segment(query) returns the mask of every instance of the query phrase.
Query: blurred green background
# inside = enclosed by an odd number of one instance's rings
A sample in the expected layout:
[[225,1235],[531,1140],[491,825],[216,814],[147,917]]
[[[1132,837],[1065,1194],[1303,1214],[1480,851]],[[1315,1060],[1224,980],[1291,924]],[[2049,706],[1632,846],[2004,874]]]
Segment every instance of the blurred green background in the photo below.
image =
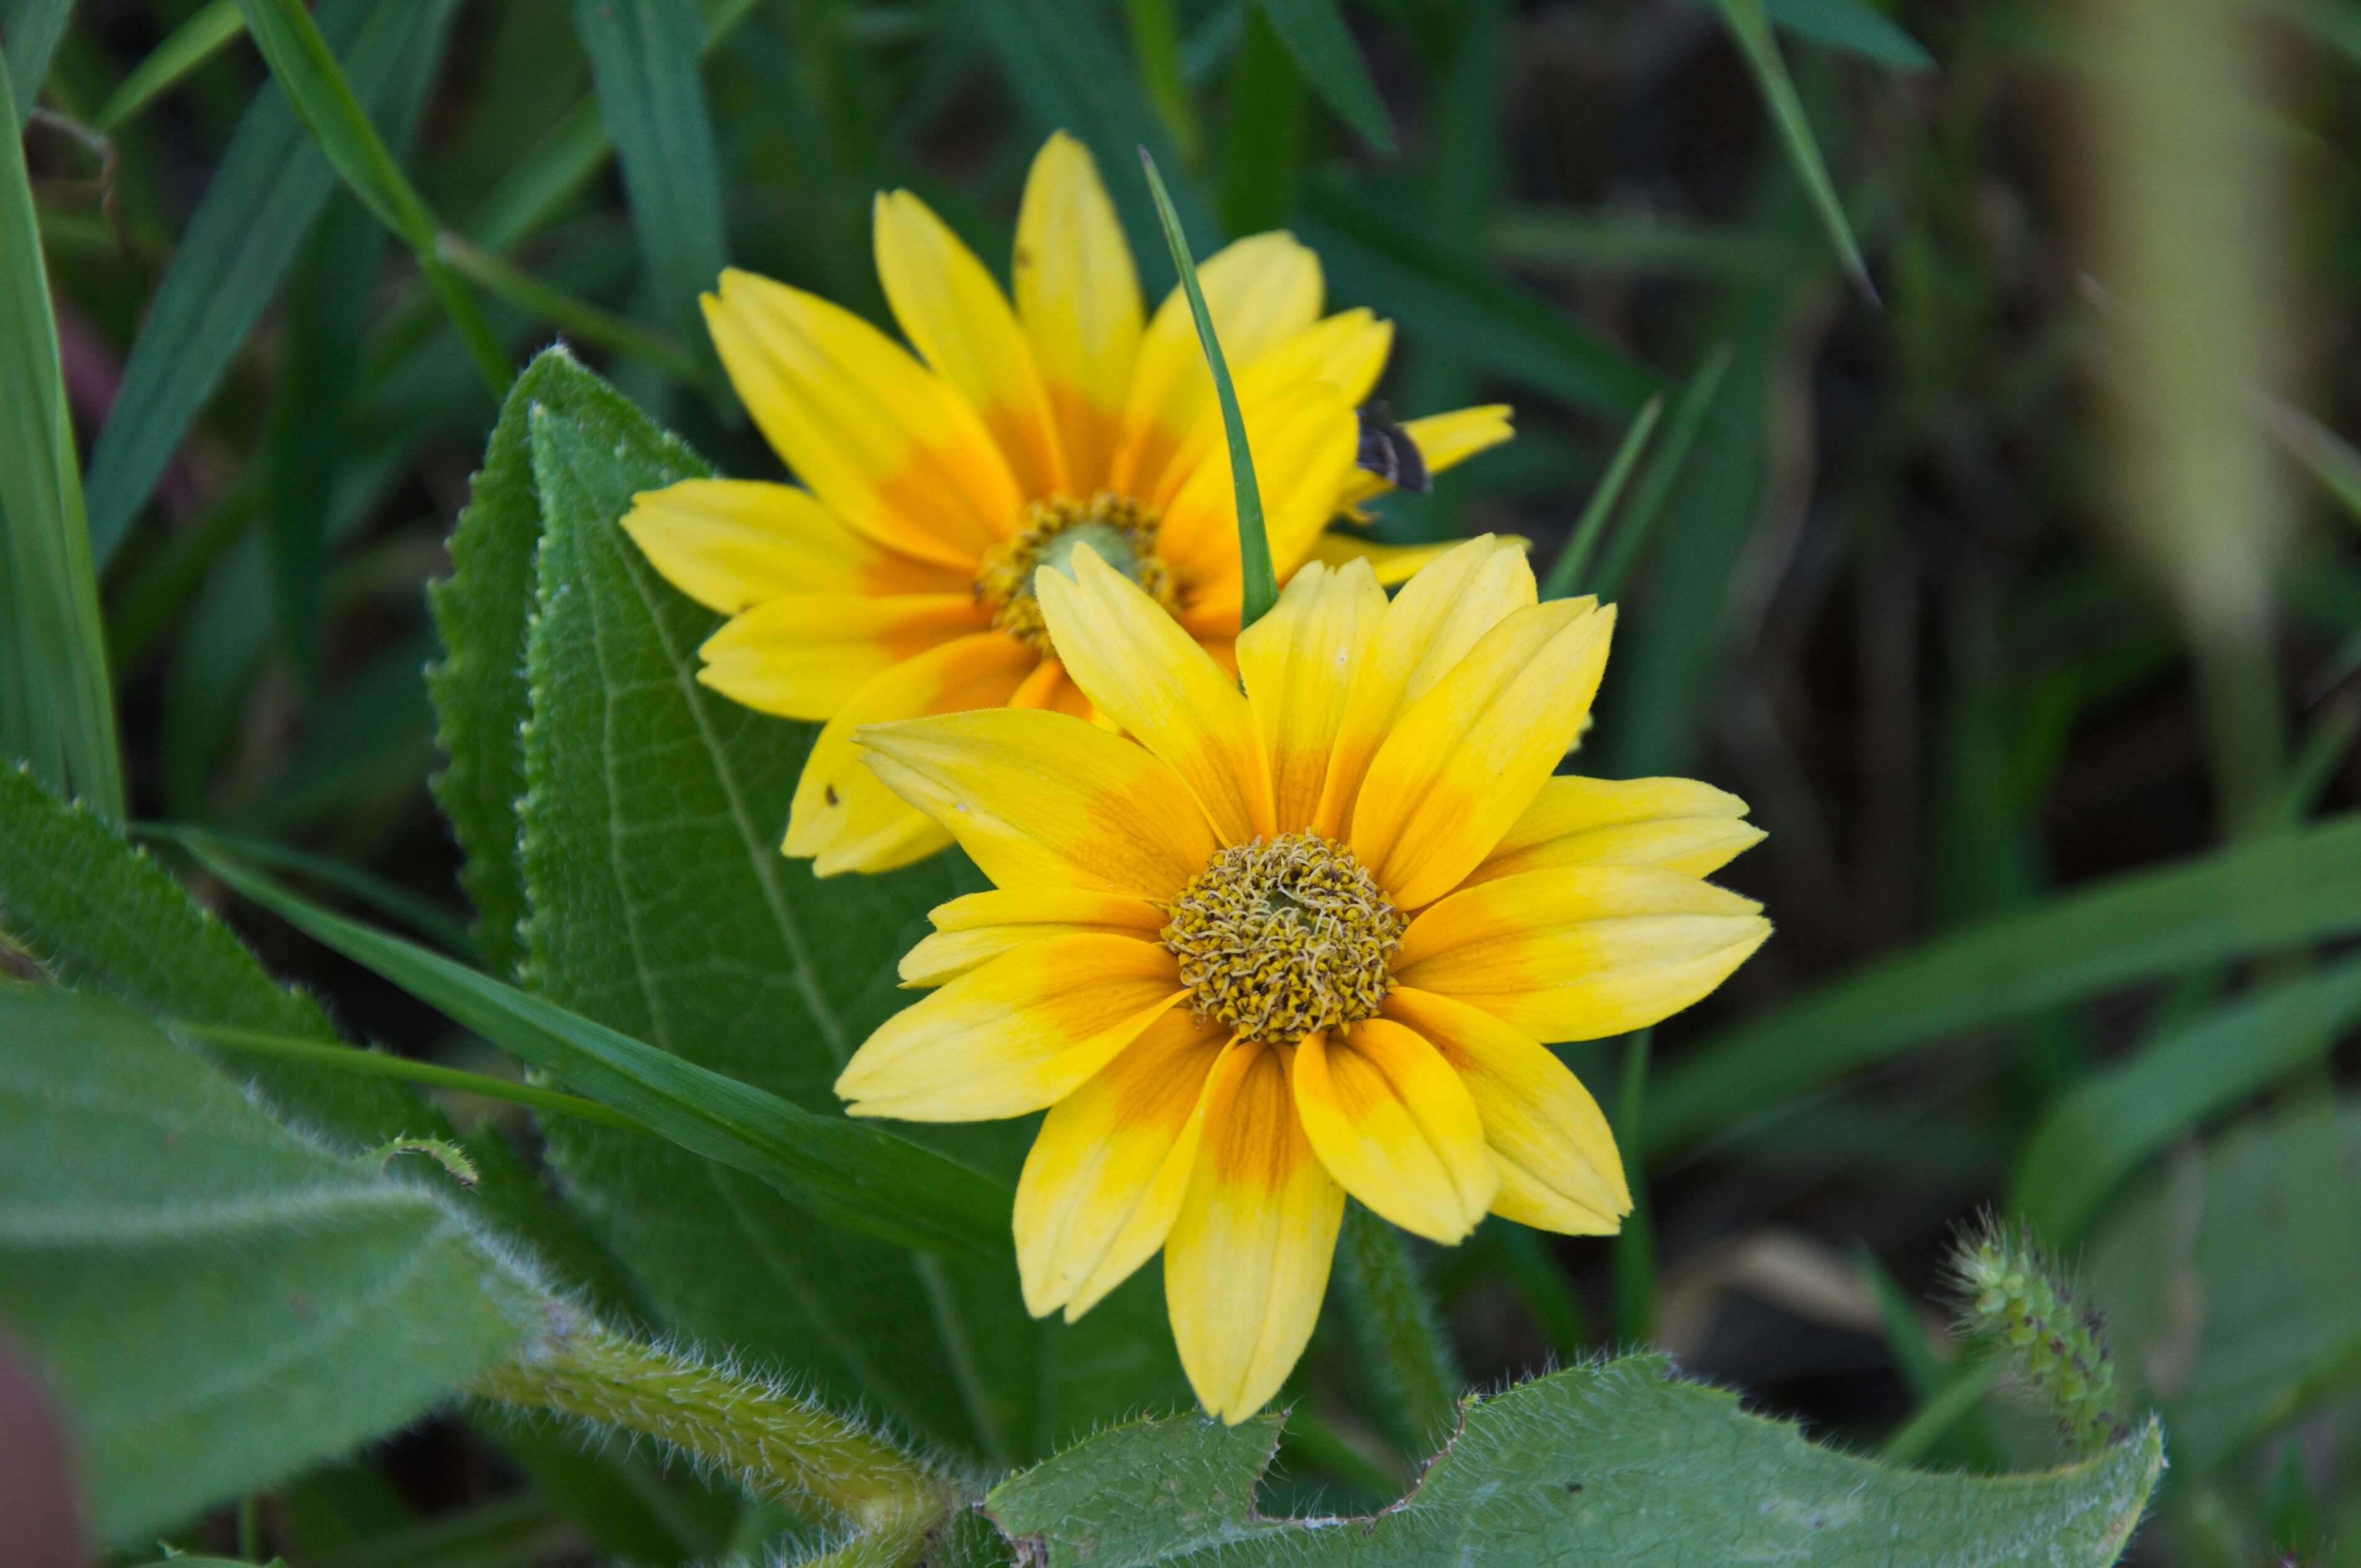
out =
[[[2033,1222],[2108,1310],[2128,1387],[2166,1412],[2173,1464],[2138,1562],[2361,1563],[2361,1135],[2338,1047],[2361,1017],[2361,551],[2354,302],[2361,288],[2361,5],[2352,0],[321,0],[316,17],[392,159],[308,129],[269,82],[235,0],[0,0],[79,458],[100,622],[59,613],[80,568],[31,548],[26,485],[51,433],[10,322],[0,735],[46,773],[90,780],[104,740],[71,718],[103,638],[131,817],[209,826],[382,917],[465,948],[454,848],[424,787],[438,761],[422,671],[435,652],[423,601],[496,411],[493,379],[559,334],[730,474],[778,473],[720,379],[692,302],[727,260],[886,316],[868,243],[873,192],[907,186],[1004,267],[1020,180],[1044,134],[1063,126],[1094,148],[1155,295],[1172,280],[1131,149],[1154,148],[1196,244],[1286,226],[1321,252],[1335,305],[1370,304],[1400,328],[1385,395],[1402,416],[1498,397],[1517,406],[1518,441],[1379,510],[1388,540],[1513,531],[1553,564],[1637,419],[1645,443],[1568,578],[1626,607],[1583,772],[1695,774],[1745,795],[1770,838],[1725,878],[1767,904],[1778,935],[1715,999],[1646,1039],[1573,1049],[1647,1179],[1642,1213],[1615,1244],[1540,1239],[1495,1222],[1463,1249],[1420,1254],[1463,1369],[1478,1384],[1638,1340],[1857,1449],[1971,1468],[2041,1463],[2050,1440],[1993,1374],[1952,1348],[1940,1274],[1955,1228],[1986,1204]],[[444,1424],[288,1495],[274,1537],[300,1565],[518,1563],[620,1550],[557,1446]],[[1289,1475],[1336,1502],[1383,1501],[1413,1446],[1335,1322],[1316,1341]],[[490,1069],[415,1003],[256,919],[248,933],[362,1036]],[[690,1497],[657,1492],[675,1525],[636,1556],[710,1551]],[[28,298],[33,235],[8,236],[10,308]]]

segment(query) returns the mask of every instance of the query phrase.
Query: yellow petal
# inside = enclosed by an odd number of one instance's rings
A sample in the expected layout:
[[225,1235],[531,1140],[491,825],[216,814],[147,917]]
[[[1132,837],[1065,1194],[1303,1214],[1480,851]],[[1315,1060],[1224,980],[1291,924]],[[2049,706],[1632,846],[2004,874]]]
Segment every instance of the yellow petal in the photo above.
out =
[[1189,1187],[1166,1241],[1165,1278],[1168,1309],[1183,1368],[1204,1409],[1233,1425],[1254,1414],[1276,1394],[1310,1337],[1324,1293],[1343,1211],[1344,1192],[1319,1162],[1300,1125],[1290,1091],[1285,1047],[1241,1042],[1225,1049],[1207,1089],[1203,1138]]
[[990,616],[969,594],[872,597],[840,593],[796,593],[774,598],[727,622],[700,648],[699,682],[750,707],[794,718],[821,722],[834,717],[862,686],[885,671],[939,644],[989,630]]
[[1015,1201],[1014,1230],[1026,1305],[1036,1317],[1064,1307],[1068,1321],[1079,1317],[1161,1247],[1180,1207],[1199,1149],[1204,1086],[1228,1036],[1220,1025],[1208,1029],[1180,1009],[1163,1014],[1095,1075],[1049,1110],[1026,1161]]
[[1457,545],[1411,580],[1389,605],[1368,652],[1360,662],[1338,733],[1315,825],[1329,837],[1344,838],[1363,775],[1399,713],[1441,678],[1501,619],[1537,601],[1537,587],[1522,550],[1488,534]]
[[826,300],[734,269],[723,274],[719,292],[702,301],[716,347],[750,414],[803,483],[849,525],[877,543],[953,568],[971,567],[983,550],[1015,531],[1026,502],[998,446],[976,412],[954,389],[868,323]]
[[[1371,540],[1342,529],[1328,529],[1315,540],[1309,559],[1335,567],[1353,561],[1365,561],[1372,567],[1380,585],[1393,587],[1408,581],[1426,566],[1460,546],[1457,542],[1448,541],[1423,544],[1398,545]],[[1530,552],[1531,542],[1521,536],[1501,535],[1501,542]]]
[[915,945],[900,960],[899,972],[904,986],[935,986],[1020,946],[1048,937],[1086,934],[1118,934],[1152,940],[1166,922],[1166,915],[1154,905],[1135,897],[1073,888],[994,889],[950,901],[929,912],[936,931]]
[[1554,601],[1516,611],[1492,629],[1455,667],[1400,717],[1368,768],[1355,812],[1350,841],[1356,854],[1403,908],[1417,909],[1452,890],[1482,861],[1540,791],[1579,733],[1606,666],[1614,611],[1581,599]]
[[1397,987],[1385,1002],[1385,1015],[1413,1029],[1443,1054],[1476,1108],[1500,1180],[1492,1211],[1521,1223],[1565,1234],[1613,1234],[1631,1206],[1622,1166],[1608,1123],[1592,1095],[1556,1056],[1521,1032],[1478,1008],[1415,988]]
[[1400,984],[1442,993],[1481,1008],[1543,1043],[1608,1036],[1653,1024],[1708,994],[1770,934],[1755,903],[1692,877],[1652,867],[1593,866],[1532,872],[1468,888],[1436,904],[1410,923],[1395,962]]
[[1276,825],[1280,833],[1309,827],[1317,806],[1333,741],[1342,719],[1353,676],[1387,609],[1386,595],[1365,563],[1332,572],[1315,563],[1294,576],[1273,609],[1238,638],[1235,656],[1271,772]]
[[1700,783],[1675,777],[1621,781],[1554,776],[1466,882],[1468,885],[1529,871],[1581,864],[1652,865],[1697,877],[1708,876],[1763,837],[1763,831],[1743,819],[1748,806],[1739,797]]
[[1268,773],[1246,698],[1199,644],[1133,582],[1106,565],[1086,545],[1071,554],[1072,578],[1053,570],[1038,573],[1034,583],[1051,638],[1073,681],[1099,709],[1167,764],[1183,781],[1225,843],[1274,833]]
[[898,794],[948,828],[990,879],[1004,888],[1071,886],[1163,899],[1174,894],[1206,866],[1220,843],[1177,774],[1139,746],[1067,714],[1008,709],[964,713],[920,722],[873,726],[860,736],[872,769]]
[[[1393,326],[1363,308],[1327,316],[1260,356],[1234,377],[1242,411],[1262,408],[1281,409],[1305,395],[1312,383],[1325,383],[1334,389],[1338,401],[1348,412],[1365,401],[1382,371],[1391,345]],[[1145,498],[1160,510],[1167,510],[1199,466],[1227,449],[1224,424],[1217,402],[1208,405],[1174,450],[1157,488]],[[1258,457],[1257,476],[1267,473]],[[1326,502],[1333,511],[1334,497]],[[1227,484],[1226,463],[1222,477]]]
[[738,614],[767,599],[791,593],[916,594],[970,591],[969,576],[882,548],[854,532],[807,492],[788,486],[757,481],[691,480],[637,495],[621,525],[660,574],[687,596],[723,614]]
[[1455,1245],[1473,1230],[1493,1202],[1499,1180],[1477,1109],[1450,1065],[1434,1047],[1410,1029],[1379,1017],[1354,1025],[1338,1038],[1313,1034],[1298,1049],[1293,1078],[1295,1102],[1306,1135],[1325,1168],[1351,1195],[1392,1223],[1444,1245]]
[[814,873],[824,877],[846,872],[876,872],[915,861],[949,845],[950,834],[895,795],[867,767],[851,742],[854,729],[865,724],[1004,703],[1038,661],[1032,649],[1000,633],[984,633],[941,644],[881,674],[852,695],[821,729],[806,761],[792,805],[784,851],[791,856],[814,858]]
[[[1263,504],[1266,534],[1276,571],[1284,579],[1309,554],[1334,513],[1335,494],[1354,465],[1358,426],[1352,409],[1324,382],[1301,383],[1287,399],[1242,406],[1242,416]],[[1193,585],[1236,582],[1240,561],[1234,484],[1225,441],[1195,469],[1164,513],[1159,531],[1158,553],[1179,567],[1184,582]]]
[[1134,262],[1118,219],[1087,149],[1061,131],[1049,137],[1032,164],[1019,214],[1012,273],[1017,309],[1060,424],[1063,453],[1073,494],[1088,496],[1105,485],[1142,331],[1143,305]]
[[1047,496],[1070,490],[1055,418],[1027,338],[999,286],[977,258],[918,197],[906,191],[879,194],[875,202],[874,245],[881,284],[906,335],[930,367],[967,398],[998,442],[1018,485],[1029,496]]
[[[1418,447],[1430,473],[1439,473],[1490,447],[1505,443],[1514,435],[1510,405],[1497,404],[1468,408],[1403,422],[1401,427]],[[1340,510],[1352,508],[1392,488],[1390,482],[1365,470],[1357,470],[1339,500]]]
[[1128,937],[1089,935],[1048,939],[1014,950],[926,995],[879,1027],[849,1062],[834,1086],[851,1113],[923,1121],[971,1121],[1021,1115],[1058,1102],[1088,1080],[1182,997],[1173,957],[1158,944]]
[[[1185,294],[1177,287],[1166,297],[1140,341],[1111,476],[1112,487],[1126,494],[1145,495],[1159,492],[1160,477],[1177,446],[1214,401],[1213,388]],[[1256,359],[1312,324],[1318,317],[1324,288],[1318,257],[1286,233],[1268,233],[1237,240],[1199,266],[1199,279],[1216,335],[1234,377],[1242,374]]]

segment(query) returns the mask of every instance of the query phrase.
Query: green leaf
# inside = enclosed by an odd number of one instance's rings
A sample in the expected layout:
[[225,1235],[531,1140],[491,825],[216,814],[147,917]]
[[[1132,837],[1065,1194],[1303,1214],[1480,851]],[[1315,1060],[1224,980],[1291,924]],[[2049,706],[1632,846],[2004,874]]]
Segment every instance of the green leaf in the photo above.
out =
[[1607,468],[1541,586],[1542,598],[1558,598],[1569,596],[1583,576],[1605,527],[1662,414],[1664,405],[1661,393],[1645,404],[1627,430]]
[[[68,985],[101,994],[148,1016],[305,1039],[343,1049],[326,1016],[312,999],[277,984],[222,923],[200,907],[169,874],[90,811],[63,805],[22,771],[0,768],[0,937]],[[234,1071],[275,1106],[355,1154],[403,1135],[455,1135],[440,1111],[393,1084],[307,1063],[238,1058]],[[637,1295],[611,1261],[549,1200],[533,1173],[470,1145],[486,1176],[466,1202],[564,1281],[618,1315],[633,1310]]]
[[512,385],[450,541],[451,576],[430,586],[427,600],[445,653],[426,674],[447,766],[429,782],[466,857],[459,877],[477,911],[475,935],[487,969],[513,976],[523,959],[526,903],[522,860],[520,805],[526,788],[523,736],[532,705],[524,667],[528,628],[534,603],[534,563],[540,538],[540,514],[532,472],[531,411],[538,406],[578,414],[585,387],[603,391],[561,348],[539,355]]
[[704,28],[697,7],[671,0],[575,0],[576,31],[591,63],[600,112],[616,147],[631,215],[664,319],[693,330],[698,323],[697,297],[715,285],[725,261],[721,180],[699,64]]
[[1736,355],[1730,343],[1716,343],[1681,391],[1662,442],[1640,478],[1630,508],[1590,586],[1603,602],[1616,602],[1635,572],[1688,467],[1691,453],[1711,413]]
[[1276,1443],[1283,1418],[1266,1415],[1231,1429],[1201,1418],[1135,1422],[1103,1432],[991,1491],[984,1509],[1011,1539],[1030,1543],[1048,1568],[1219,1563],[1229,1568],[1461,1564],[1463,1568],[1593,1563],[1675,1568],[1732,1561],[1741,1541],[1747,1558],[1841,1568],[1932,1568],[2037,1562],[2060,1568],[2113,1564],[2137,1521],[2161,1466],[2161,1438],[2155,1427],[2092,1462],[2038,1475],[1983,1477],[1898,1471],[1807,1443],[1795,1427],[1743,1413],[1734,1395],[1676,1379],[1664,1357],[1640,1356],[1562,1372],[1466,1406],[1462,1429],[1402,1501],[1367,1519],[1266,1519],[1254,1509],[1255,1489]]
[[93,117],[92,128],[104,136],[121,126],[245,32],[245,24],[236,0],[210,0],[138,60]]
[[2125,1179],[2168,1146],[2323,1057],[2361,1016],[2361,962],[2346,962],[2316,976],[2284,982],[2221,1008],[2162,1037],[2119,1064],[2083,1077],[2054,1102],[2029,1136],[2015,1173],[2011,1204],[2051,1245],[2071,1242]]
[[2350,1394],[2361,1376],[2361,1112],[2315,1100],[2238,1129],[2173,1162],[2110,1216],[2094,1236],[2086,1264],[2089,1290],[2105,1309],[2118,1364],[2129,1376],[2146,1372],[2146,1390],[2172,1423],[2174,1464],[2196,1480],[2323,1398]]
[[5,51],[7,84],[14,109],[4,123],[19,132],[29,118],[71,16],[72,0],[0,0],[0,49]]
[[1829,240],[1861,292],[1873,303],[1877,295],[1799,96],[1787,71],[1762,0],[1714,0],[1754,77],[1796,172],[1807,191]]
[[[894,969],[933,905],[975,885],[951,857],[884,876],[818,881],[777,847],[812,730],[731,705],[698,684],[696,650],[719,622],[658,578],[616,524],[632,494],[706,470],[604,383],[567,359],[544,358],[552,380],[570,379],[569,401],[546,395],[533,418],[537,490],[545,531],[528,662],[533,687],[523,838],[532,983],[557,1004],[816,1113],[834,1114],[833,1079],[868,1032],[906,1002]],[[554,1158],[616,1249],[637,1267],[670,1321],[699,1338],[777,1360],[841,1403],[862,1399],[966,1452],[1021,1456],[1065,1428],[1179,1387],[1151,1278],[1120,1291],[1073,1330],[1031,1326],[1006,1266],[961,1267],[812,1225],[763,1184],[650,1141],[572,1126],[550,1129]],[[1024,1127],[928,1128],[928,1141],[1012,1178]]]
[[331,915],[192,841],[192,850],[223,881],[324,944],[361,964],[493,1043],[696,1154],[757,1176],[815,1217],[907,1245],[1001,1258],[1010,1249],[1007,1190],[949,1160],[847,1118],[817,1116],[763,1091],[701,1069],[410,942]]
[[1256,4],[1308,81],[1331,108],[1379,152],[1391,153],[1396,148],[1386,108],[1370,78],[1337,0],[1256,0]]
[[1764,7],[1773,23],[1795,34],[1851,51],[1871,60],[1910,72],[1935,70],[1937,61],[1908,32],[1866,0],[1764,0]]
[[61,1387],[82,1441],[97,1533],[113,1543],[137,1541],[195,1511],[407,1423],[523,1340],[543,1322],[545,1298],[458,1212],[429,1190],[313,1145],[279,1125],[239,1089],[131,1013],[88,996],[13,985],[0,988],[0,1314]]
[[1313,179],[1305,188],[1302,237],[1319,251],[1335,295],[1364,303],[1400,321],[1405,334],[1446,346],[1473,366],[1592,411],[1627,420],[1664,386],[1662,378],[1598,337],[1559,307],[1502,279],[1481,262],[1428,236],[1330,181]]
[[2130,983],[2337,937],[2361,928],[2361,814],[2348,814],[2301,833],[2257,839],[2176,864],[2135,872],[1992,919],[1872,965],[1730,1028],[1687,1053],[1651,1093],[1644,1155],[1659,1159],[1712,1133],[1916,1047],[1976,1030],[2010,1023]]
[[[264,88],[244,117],[165,273],[129,357],[117,397],[90,457],[90,548],[102,567],[121,540],[194,420],[302,252],[303,236],[335,187],[335,176],[275,83]],[[391,128],[407,126],[439,60],[441,38],[457,0],[323,0],[319,26],[350,67],[351,88],[374,118]]]
[[1278,593],[1260,494],[1236,392],[1201,287],[1180,221],[1151,155],[1143,147],[1139,156],[1157,206],[1159,221],[1184,293],[1217,395],[1234,487],[1243,580],[1240,631],[1253,625],[1276,604]]
[[9,389],[0,403],[0,612],[10,645],[0,649],[0,744],[13,759],[29,760],[60,793],[70,784],[112,818],[124,816],[124,797],[106,661],[75,442],[66,401],[56,329],[27,170],[7,82],[0,79],[0,124],[7,126],[0,154],[0,385]]

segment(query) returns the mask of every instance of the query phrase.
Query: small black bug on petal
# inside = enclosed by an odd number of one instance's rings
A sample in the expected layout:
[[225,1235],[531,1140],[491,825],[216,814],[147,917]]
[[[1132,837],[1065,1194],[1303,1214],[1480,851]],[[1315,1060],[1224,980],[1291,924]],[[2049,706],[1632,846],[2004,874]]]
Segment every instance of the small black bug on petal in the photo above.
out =
[[1389,481],[1400,489],[1422,494],[1431,488],[1429,470],[1414,439],[1392,419],[1389,406],[1382,399],[1365,404],[1357,411],[1359,424],[1356,466]]

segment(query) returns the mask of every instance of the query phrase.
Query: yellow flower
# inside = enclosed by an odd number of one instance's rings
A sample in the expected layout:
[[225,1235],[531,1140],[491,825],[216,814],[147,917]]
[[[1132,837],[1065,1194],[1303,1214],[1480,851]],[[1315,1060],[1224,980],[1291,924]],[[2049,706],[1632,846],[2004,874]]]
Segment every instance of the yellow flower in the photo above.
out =
[[1014,1225],[1025,1298],[1034,1314],[1083,1312],[1161,1247],[1169,1310],[1183,1364],[1204,1407],[1235,1423],[1268,1400],[1302,1351],[1324,1290],[1345,1193],[1414,1234],[1455,1244],[1488,1212],[1558,1233],[1612,1234],[1631,1203],[1611,1134],[1591,1096],[1544,1044],[1613,1035],[1652,1024],[1711,992],[1769,933],[1756,905],[1701,880],[1760,838],[1736,797],[1683,779],[1608,781],[1552,775],[1584,721],[1606,663],[1613,611],[1588,599],[1541,602],[1521,550],[1489,537],[1462,543],[1421,571],[1391,603],[1367,562],[1307,565],[1235,648],[1244,689],[1135,583],[1083,548],[1038,581],[1041,608],[1074,681],[1122,735],[1067,715],[1002,708],[867,726],[855,738],[881,779],[954,836],[997,887],[943,905],[901,968],[906,984],[939,987],[875,1031],[837,1080],[852,1113],[937,1122],[1010,1117],[1048,1109],[1017,1190]]
[[[1037,156],[1021,205],[1013,268],[1015,307],[975,256],[913,194],[880,195],[873,227],[884,291],[917,358],[849,311],[744,271],[726,272],[704,308],[719,355],[752,418],[806,488],[733,480],[693,481],[640,496],[623,524],[658,571],[684,592],[732,619],[702,648],[704,684],[755,709],[824,723],[793,802],[785,851],[815,858],[818,874],[889,870],[942,849],[949,837],[876,783],[850,743],[858,724],[1001,705],[1083,713],[1087,703],[1065,674],[1031,591],[1033,571],[1087,542],[1227,665],[1242,599],[1232,483],[1218,410],[1186,302],[1177,291],[1147,320],[1133,259],[1088,152],[1060,134]],[[1288,234],[1241,239],[1204,263],[1202,285],[1238,383],[1279,572],[1377,548],[1323,532],[1332,518],[1388,488],[1356,466],[1357,414],[1389,356],[1392,327],[1362,309],[1324,316],[1319,258]],[[1433,470],[1509,438],[1508,409],[1492,405],[1407,423]],[[1396,581],[1423,556],[1397,551],[1381,556]]]

